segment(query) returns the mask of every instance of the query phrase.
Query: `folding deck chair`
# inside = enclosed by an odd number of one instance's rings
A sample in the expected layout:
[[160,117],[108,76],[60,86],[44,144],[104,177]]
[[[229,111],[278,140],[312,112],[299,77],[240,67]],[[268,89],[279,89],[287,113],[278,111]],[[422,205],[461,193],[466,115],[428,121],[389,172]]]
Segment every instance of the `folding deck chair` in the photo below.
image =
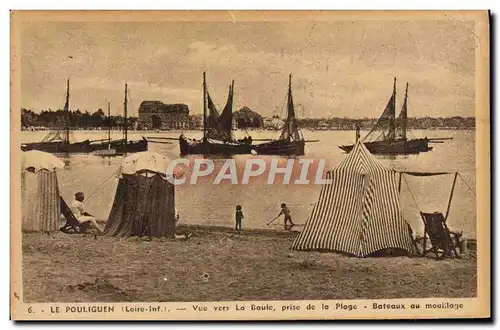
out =
[[[439,212],[427,213],[420,212],[423,221],[425,226],[423,249],[422,257],[423,256],[432,251],[436,256],[436,258],[441,259],[447,256],[454,256],[460,259],[460,256],[457,252],[457,248],[460,244],[459,239],[459,235],[450,231],[446,224],[446,220],[443,214]],[[430,240],[432,247],[426,250],[427,237]]]
[[60,228],[61,231],[68,234],[74,234],[78,233],[81,234],[86,233],[89,226],[88,222],[82,224],[78,222],[78,221],[69,207],[65,201],[62,196],[60,196],[61,212],[66,220],[66,222],[64,226]]

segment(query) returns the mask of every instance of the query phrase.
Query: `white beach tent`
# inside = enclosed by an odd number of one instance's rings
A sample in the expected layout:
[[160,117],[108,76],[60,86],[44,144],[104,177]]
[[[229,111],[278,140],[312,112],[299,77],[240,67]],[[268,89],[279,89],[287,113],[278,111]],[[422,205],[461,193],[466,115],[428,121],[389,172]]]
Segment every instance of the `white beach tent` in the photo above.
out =
[[64,168],[64,162],[50,153],[34,150],[23,152],[21,165],[22,205],[22,230],[26,232],[36,232],[41,231],[46,232],[50,232],[59,230],[60,218],[60,197],[56,170]]
[[315,205],[310,216],[303,229],[292,244],[292,249],[301,250],[336,251],[348,253],[360,257],[364,257],[375,252],[390,248],[406,250],[411,253],[413,249],[408,223],[404,220],[400,207],[398,188],[399,173],[379,162],[366,148],[359,140],[354,148],[338,166],[327,173],[327,179],[332,181],[322,187],[318,201]]

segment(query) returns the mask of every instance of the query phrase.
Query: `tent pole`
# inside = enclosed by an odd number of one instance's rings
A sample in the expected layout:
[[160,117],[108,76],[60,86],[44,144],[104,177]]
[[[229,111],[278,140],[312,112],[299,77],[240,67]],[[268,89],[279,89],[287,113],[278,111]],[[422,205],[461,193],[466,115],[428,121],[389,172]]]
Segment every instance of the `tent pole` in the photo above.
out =
[[400,195],[401,190],[402,176],[403,173],[401,172],[399,172],[400,174],[398,188],[398,192]]
[[450,195],[449,200],[445,217],[445,220],[447,220],[449,213],[451,205],[451,203],[453,195],[456,182],[458,174],[458,172],[456,172],[454,178],[452,187]]

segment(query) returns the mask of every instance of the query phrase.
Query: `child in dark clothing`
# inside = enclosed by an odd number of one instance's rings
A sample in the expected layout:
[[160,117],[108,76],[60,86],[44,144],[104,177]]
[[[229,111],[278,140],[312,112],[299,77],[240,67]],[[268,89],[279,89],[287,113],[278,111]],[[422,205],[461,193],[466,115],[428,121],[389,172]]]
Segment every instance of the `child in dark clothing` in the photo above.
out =
[[236,208],[236,212],[235,216],[236,222],[236,230],[241,231],[242,229],[242,221],[244,218],[241,205],[237,205]]

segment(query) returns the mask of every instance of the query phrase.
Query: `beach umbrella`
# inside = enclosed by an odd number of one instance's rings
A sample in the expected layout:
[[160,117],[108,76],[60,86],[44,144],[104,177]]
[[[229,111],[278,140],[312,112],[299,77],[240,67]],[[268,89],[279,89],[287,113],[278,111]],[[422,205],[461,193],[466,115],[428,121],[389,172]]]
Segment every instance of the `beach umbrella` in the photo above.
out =
[[50,153],[34,150],[32,151],[23,152],[21,163],[22,169],[21,173],[22,189],[22,230],[26,232],[52,232],[58,230],[60,221],[60,196],[56,171],[58,169],[64,168],[64,162]]

